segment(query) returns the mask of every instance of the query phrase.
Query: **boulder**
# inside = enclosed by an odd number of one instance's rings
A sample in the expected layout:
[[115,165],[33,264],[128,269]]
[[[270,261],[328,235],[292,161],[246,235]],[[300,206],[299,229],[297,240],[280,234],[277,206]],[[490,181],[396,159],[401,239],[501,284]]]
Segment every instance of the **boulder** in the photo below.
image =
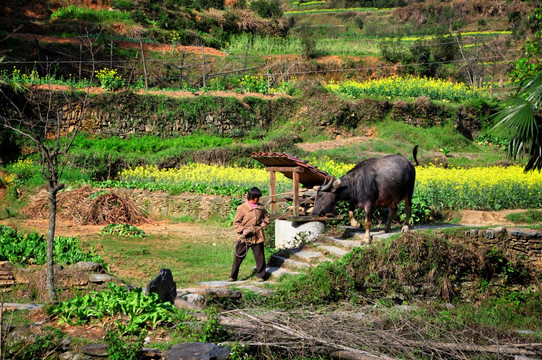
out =
[[85,355],[99,357],[107,357],[108,355],[108,345],[105,343],[98,343],[96,344],[90,344],[85,346],[81,348],[81,352]]
[[154,279],[146,286],[145,291],[146,294],[157,293],[159,297],[162,302],[171,302],[173,305],[177,295],[176,284],[173,279],[170,269],[160,269],[158,276]]
[[100,273],[104,271],[103,267],[101,264],[93,262],[81,261],[77,263],[72,265],[71,268],[74,269],[82,271],[96,272]]
[[90,281],[88,282],[102,284],[100,283],[110,282],[115,280],[117,279],[113,276],[107,274],[95,273],[90,273],[88,277],[89,280]]
[[230,350],[228,348],[209,343],[182,343],[173,346],[168,352],[166,356],[166,360],[226,360],[230,354]]

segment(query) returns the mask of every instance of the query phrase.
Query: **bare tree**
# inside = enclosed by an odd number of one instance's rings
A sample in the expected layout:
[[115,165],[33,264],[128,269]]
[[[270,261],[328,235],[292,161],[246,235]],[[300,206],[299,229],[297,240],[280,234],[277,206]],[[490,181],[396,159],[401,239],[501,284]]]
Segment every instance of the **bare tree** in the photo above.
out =
[[[54,283],[53,260],[53,249],[56,224],[57,206],[57,193],[65,186],[60,182],[67,163],[67,155],[77,134],[81,128],[85,111],[88,105],[90,88],[92,84],[95,69],[94,64],[94,54],[91,42],[87,35],[87,41],[92,59],[92,67],[89,85],[84,92],[77,92],[73,90],[62,92],[56,92],[51,89],[45,90],[30,86],[15,86],[4,79],[0,79],[0,126],[9,129],[19,136],[26,138],[32,141],[41,154],[42,172],[47,185],[49,205],[49,223],[47,239],[47,290],[50,301],[56,302],[57,298]],[[76,109],[77,116],[67,118],[67,111],[72,111]]]

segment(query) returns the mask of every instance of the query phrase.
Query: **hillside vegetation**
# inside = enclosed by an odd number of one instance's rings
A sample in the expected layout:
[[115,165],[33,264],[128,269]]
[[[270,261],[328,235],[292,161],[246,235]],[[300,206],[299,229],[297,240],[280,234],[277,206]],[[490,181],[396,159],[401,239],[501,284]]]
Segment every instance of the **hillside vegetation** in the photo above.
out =
[[[542,173],[525,171],[523,155],[532,156],[527,166],[537,169],[537,126],[526,128],[536,139],[526,145],[519,120],[496,129],[496,118],[520,103],[538,111],[539,92],[522,89],[515,104],[506,101],[522,81],[540,73],[542,10],[535,1],[463,0],[442,1],[384,0],[73,0],[5,0],[0,3],[0,222],[0,258],[12,262],[27,279],[3,296],[7,302],[61,300],[41,313],[18,313],[15,324],[39,321],[44,333],[2,337],[2,358],[48,358],[106,339],[109,358],[136,359],[147,345],[163,355],[173,344],[189,342],[222,343],[231,349],[230,359],[311,360],[337,358],[467,359],[502,359],[514,356],[539,356],[542,338],[539,251],[527,237],[538,234],[542,192]],[[411,221],[413,225],[453,223],[458,210],[530,209],[516,215],[532,229],[519,231],[512,244],[505,229],[486,231],[488,243],[479,241],[483,230],[458,228],[409,232],[356,248],[345,255],[327,254],[331,259],[263,284],[262,295],[235,285],[203,298],[198,314],[115,284],[92,285],[69,274],[72,263],[91,259],[124,282],[143,287],[160,269],[170,269],[180,288],[196,287],[199,281],[226,279],[232,257],[232,220],[248,189],[256,185],[269,196],[270,173],[250,156],[254,153],[289,153],[338,179],[366,158],[399,153],[414,162],[413,147],[419,145]],[[329,232],[337,236],[347,222],[348,204],[339,202],[337,219],[327,222]],[[60,231],[77,234],[55,238],[55,216],[48,225],[37,217],[49,216],[48,209],[56,209]],[[284,254],[273,246],[274,229],[266,227],[266,256]],[[150,219],[130,201],[132,197],[165,218]],[[276,191],[291,192],[291,180],[277,173]],[[253,279],[251,255],[244,264],[239,278]],[[379,208],[373,218],[379,227],[388,214]],[[54,245],[54,257],[46,257],[46,245]],[[401,204],[396,221],[404,220],[405,212]]]

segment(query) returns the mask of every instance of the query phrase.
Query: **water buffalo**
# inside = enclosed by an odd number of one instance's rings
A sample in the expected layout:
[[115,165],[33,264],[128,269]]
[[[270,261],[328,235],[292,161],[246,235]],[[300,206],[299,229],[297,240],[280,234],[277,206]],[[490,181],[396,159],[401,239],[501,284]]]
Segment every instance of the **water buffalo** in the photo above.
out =
[[[365,209],[365,226],[366,232],[364,242],[370,242],[370,228],[373,210],[378,207],[389,207],[389,214],[384,231],[389,233],[391,224],[401,201],[405,200],[406,218],[402,231],[408,231],[411,212],[413,194],[415,182],[415,166],[403,156],[398,154],[368,159],[361,162],[339,179],[333,179],[320,187],[317,193],[314,206],[313,215],[321,216],[330,213],[335,213],[337,201],[342,200],[349,202],[349,216],[351,225],[358,228],[360,224],[353,218],[353,211],[357,208]],[[414,160],[418,166],[417,155],[417,144],[413,150]]]

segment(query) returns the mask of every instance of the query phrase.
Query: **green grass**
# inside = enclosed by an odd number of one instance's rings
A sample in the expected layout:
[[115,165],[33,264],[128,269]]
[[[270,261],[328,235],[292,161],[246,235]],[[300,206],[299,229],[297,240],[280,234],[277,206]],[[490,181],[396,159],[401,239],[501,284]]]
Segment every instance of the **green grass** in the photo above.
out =
[[343,8],[321,9],[311,9],[293,10],[284,12],[284,16],[293,16],[310,14],[319,13],[335,13],[358,12],[372,12],[387,13],[393,9],[389,9],[381,8],[383,9],[373,8],[360,8],[355,7],[351,8]]
[[[284,38],[265,36],[255,36],[252,42],[249,35],[241,34],[233,37],[229,45],[225,51],[229,54],[245,55],[247,43],[250,43],[249,50],[249,55],[262,54],[273,55],[288,54],[303,54],[303,49],[301,41],[298,37],[292,36]],[[364,41],[363,39],[325,38],[317,39],[316,52],[322,55],[341,55],[348,56],[375,55],[379,53],[379,49],[376,43]]]
[[357,163],[365,158],[378,156],[374,153],[385,155],[389,154],[400,153],[412,160],[412,150],[415,145],[419,145],[418,160],[426,159],[430,161],[429,156],[439,153],[439,149],[446,148],[450,151],[450,155],[447,159],[449,165],[458,166],[489,166],[506,159],[506,153],[501,148],[489,146],[480,146],[468,140],[455,129],[453,124],[449,123],[439,126],[428,128],[415,127],[404,123],[388,119],[376,125],[375,130],[377,137],[358,143],[337,148],[316,151],[310,154],[314,157],[328,157],[342,163]]
[[535,225],[542,223],[542,211],[540,210],[530,209],[526,211],[518,213],[514,213],[506,215],[506,219],[515,223],[523,223]]
[[70,6],[61,8],[55,11],[51,15],[51,19],[68,19],[87,20],[92,22],[99,23],[107,21],[118,21],[133,22],[131,19],[130,13],[113,10],[96,10],[88,8],[71,5]]
[[[133,238],[103,235],[88,235],[84,237],[83,241],[101,248],[100,254],[111,264],[111,271],[120,275],[123,280],[138,286],[144,286],[157,275],[161,268],[168,268],[172,271],[173,277],[179,289],[193,286],[201,281],[224,280],[228,278],[230,273],[234,255],[234,233],[233,228],[199,223],[200,224],[178,226],[167,235],[162,234],[150,233],[144,238]],[[243,279],[247,278],[254,279],[253,269],[256,263],[250,250],[241,267],[239,277]],[[271,253],[266,252],[267,259]]]
[[148,155],[171,150],[178,151],[181,149],[206,149],[220,147],[224,147],[233,144],[234,139],[216,136],[206,135],[199,135],[197,134],[164,139],[157,136],[153,136],[131,137],[123,139],[117,137],[101,138],[93,138],[84,134],[79,134],[76,138],[73,144],[72,150],[80,150],[92,152],[97,151],[143,154]]

